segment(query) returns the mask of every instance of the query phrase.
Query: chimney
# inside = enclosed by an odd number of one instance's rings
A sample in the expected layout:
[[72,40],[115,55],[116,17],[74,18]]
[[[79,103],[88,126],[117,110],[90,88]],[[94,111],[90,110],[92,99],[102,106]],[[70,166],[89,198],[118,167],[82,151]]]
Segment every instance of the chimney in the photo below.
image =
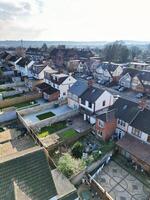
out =
[[142,110],[146,109],[144,108],[148,108],[148,106],[146,100],[147,99],[142,98],[144,99],[141,99],[138,103],[138,107]]
[[89,88],[93,86],[93,80],[88,80],[88,86]]

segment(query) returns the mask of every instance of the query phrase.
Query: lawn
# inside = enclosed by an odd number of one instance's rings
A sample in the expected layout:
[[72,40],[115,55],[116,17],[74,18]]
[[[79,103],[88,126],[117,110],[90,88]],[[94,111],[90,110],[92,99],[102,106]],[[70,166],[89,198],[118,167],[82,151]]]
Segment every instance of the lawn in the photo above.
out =
[[31,102],[26,102],[20,103],[15,105],[16,108],[20,108],[30,106],[34,106],[35,103],[36,105],[36,101],[29,101]]
[[59,134],[59,135],[63,140],[71,138],[77,135],[77,133],[74,129],[70,129],[65,131],[64,132]]
[[55,114],[51,112],[47,112],[36,116],[39,120],[43,120],[47,118],[49,118],[55,116]]
[[55,123],[50,126],[47,126],[42,128],[40,133],[38,133],[38,137],[41,138],[48,136],[48,135],[58,131],[67,127],[66,125],[66,121],[63,121]]
[[22,96],[24,94],[16,94],[16,95],[4,97],[3,99],[5,100],[6,99],[10,99]]
[[3,92],[14,91],[14,89],[12,88],[6,88],[4,89],[0,89],[0,93]]

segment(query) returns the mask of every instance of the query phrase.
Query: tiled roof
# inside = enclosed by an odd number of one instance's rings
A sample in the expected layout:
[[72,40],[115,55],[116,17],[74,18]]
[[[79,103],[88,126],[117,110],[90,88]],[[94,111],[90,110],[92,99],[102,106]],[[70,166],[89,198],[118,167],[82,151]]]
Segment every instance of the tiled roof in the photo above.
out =
[[83,94],[88,87],[88,85],[85,81],[81,80],[79,80],[73,84],[69,90],[70,93],[74,94],[79,97]]
[[150,110],[146,109],[145,109],[141,111],[140,111],[137,116],[131,124],[131,126],[146,133],[150,135]]
[[11,155],[11,156],[0,160],[0,199],[3,200],[15,200],[12,198],[8,198],[8,195],[11,190],[12,186],[12,184],[15,180],[15,182],[21,191],[27,195],[30,199],[35,200],[48,200],[53,197],[57,195],[57,194],[54,183],[52,177],[50,169],[45,152],[44,152],[43,148],[36,147],[22,152],[21,152],[14,154],[16,155]]
[[23,58],[18,61],[20,62],[17,62],[17,65],[21,65],[19,66],[24,67],[30,63],[29,57],[28,59],[27,57],[25,58],[21,57]]
[[49,95],[53,94],[57,92],[58,92],[60,91],[56,89],[50,86],[48,87],[47,88],[43,90],[43,92]]
[[110,106],[109,110],[114,109],[115,109],[115,114],[116,118],[118,118],[124,121],[129,123],[134,119],[136,115],[139,111],[139,109],[138,104],[129,100],[121,98],[118,98],[115,103],[111,106]]
[[42,83],[41,83],[37,85],[36,84],[36,88],[41,89],[39,90],[43,90],[51,86],[44,82]]
[[94,103],[101,95],[104,91],[97,88],[90,86],[92,87],[87,88],[87,89],[81,96],[81,101],[86,101],[86,100],[92,103]]

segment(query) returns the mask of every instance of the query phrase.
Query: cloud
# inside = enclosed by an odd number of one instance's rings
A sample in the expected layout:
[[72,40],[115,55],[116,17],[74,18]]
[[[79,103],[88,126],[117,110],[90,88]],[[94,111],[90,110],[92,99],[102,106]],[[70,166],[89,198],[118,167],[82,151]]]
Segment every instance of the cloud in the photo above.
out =
[[0,19],[3,20],[7,20],[14,19],[14,18],[19,16],[21,17],[26,16],[31,14],[31,7],[30,3],[26,2],[15,3],[11,2],[4,1],[0,1]]

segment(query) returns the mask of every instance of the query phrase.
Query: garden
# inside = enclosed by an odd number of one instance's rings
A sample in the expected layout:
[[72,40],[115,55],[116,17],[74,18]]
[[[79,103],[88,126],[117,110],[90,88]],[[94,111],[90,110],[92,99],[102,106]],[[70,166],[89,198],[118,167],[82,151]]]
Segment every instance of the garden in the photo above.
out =
[[54,116],[56,115],[52,112],[47,112],[36,116],[39,120],[43,120]]
[[38,137],[41,138],[43,138],[51,134],[61,130],[67,127],[66,121],[62,121],[55,123],[49,126],[48,126],[41,128],[40,132],[38,133]]
[[[52,158],[54,161],[59,170],[67,177],[69,178],[70,177],[74,174],[76,174],[78,173],[94,162],[100,159],[106,154],[112,150],[114,149],[115,144],[113,141],[105,142],[101,140],[97,140],[93,134],[91,133],[85,137],[80,139],[76,142],[73,144],[69,146],[65,145],[63,145],[53,152],[52,153]],[[66,135],[70,135],[68,132]]]

